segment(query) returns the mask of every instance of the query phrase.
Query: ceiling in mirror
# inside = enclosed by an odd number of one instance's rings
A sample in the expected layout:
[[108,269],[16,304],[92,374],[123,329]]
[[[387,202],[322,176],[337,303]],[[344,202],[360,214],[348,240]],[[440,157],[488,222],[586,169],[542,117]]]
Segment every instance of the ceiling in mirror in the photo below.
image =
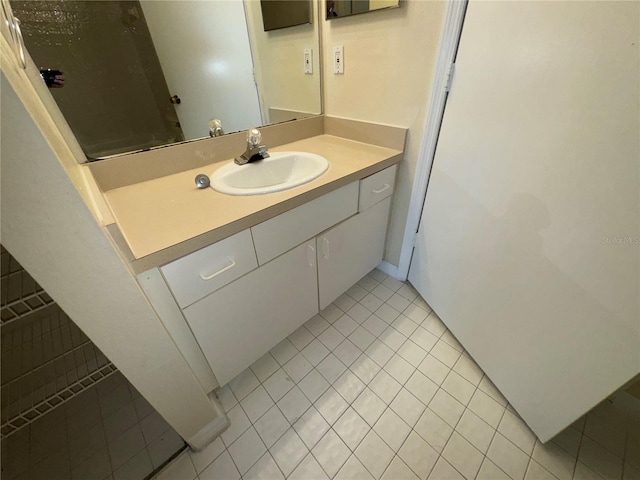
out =
[[330,20],[332,19],[345,17],[390,8],[396,8],[400,6],[400,0],[326,0],[325,4],[326,10],[326,19]]
[[[311,2],[313,23],[264,32],[260,0],[167,0],[113,1],[43,0],[38,2],[11,0],[15,16],[21,20],[26,47],[39,68],[59,70],[64,73],[64,87],[49,89],[87,156],[91,160],[209,136],[209,120],[216,118],[221,121],[223,131],[227,133],[322,113],[320,87],[319,42],[317,2]],[[305,68],[305,50],[311,50],[311,68]]]

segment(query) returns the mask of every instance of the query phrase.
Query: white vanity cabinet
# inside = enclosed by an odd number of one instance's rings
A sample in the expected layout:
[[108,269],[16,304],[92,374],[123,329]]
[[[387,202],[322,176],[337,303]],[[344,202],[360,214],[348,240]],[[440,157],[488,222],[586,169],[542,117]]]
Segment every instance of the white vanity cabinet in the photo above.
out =
[[[207,365],[198,365],[201,372],[210,367],[219,385],[224,385],[344,292],[382,261],[396,167],[392,167],[333,191],[230,237],[138,277],[180,348],[185,348],[184,357]],[[173,309],[162,299],[168,296],[167,284],[175,299]],[[193,344],[184,340],[189,335],[196,340],[200,350],[194,355]],[[160,271],[166,283],[163,290],[157,283]],[[180,332],[177,311],[185,318]],[[209,384],[202,374],[198,376],[205,389]]]
[[387,224],[391,201],[390,197],[382,201],[325,232],[317,238],[318,266],[319,308],[324,309],[343,293],[379,264],[383,257]]
[[315,241],[307,241],[183,310],[185,317],[220,385],[225,384],[306,321],[318,312]]

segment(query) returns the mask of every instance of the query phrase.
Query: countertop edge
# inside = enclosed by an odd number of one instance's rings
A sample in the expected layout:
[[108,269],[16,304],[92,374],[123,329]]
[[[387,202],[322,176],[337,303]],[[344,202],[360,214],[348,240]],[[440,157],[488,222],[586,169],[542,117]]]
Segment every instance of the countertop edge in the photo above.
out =
[[316,188],[294,196],[276,204],[237,220],[140,258],[136,259],[128,245],[117,223],[106,225],[106,230],[129,264],[131,268],[136,275],[171,262],[232,235],[240,232],[299,206],[348,184],[362,179],[398,163],[402,160],[404,153],[400,152],[392,156],[328,183],[321,185]]

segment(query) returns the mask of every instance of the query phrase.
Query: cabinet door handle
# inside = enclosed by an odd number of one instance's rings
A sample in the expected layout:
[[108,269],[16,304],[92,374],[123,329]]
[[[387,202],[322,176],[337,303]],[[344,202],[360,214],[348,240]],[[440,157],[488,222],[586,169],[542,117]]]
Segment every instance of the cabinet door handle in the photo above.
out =
[[231,258],[229,258],[230,263],[221,269],[216,272],[212,273],[214,274],[206,275],[200,274],[200,278],[205,281],[210,280],[231,269],[236,266],[236,262]]
[[378,190],[372,189],[372,193],[377,194],[381,193],[391,188],[391,185],[387,183],[386,182],[382,188]]
[[309,267],[313,267],[315,263],[315,259],[316,255],[315,253],[315,249],[312,245],[308,245],[307,248],[307,260]]
[[322,240],[322,255],[324,259],[328,259],[329,257],[329,248],[330,244],[329,240],[325,237],[323,237]]

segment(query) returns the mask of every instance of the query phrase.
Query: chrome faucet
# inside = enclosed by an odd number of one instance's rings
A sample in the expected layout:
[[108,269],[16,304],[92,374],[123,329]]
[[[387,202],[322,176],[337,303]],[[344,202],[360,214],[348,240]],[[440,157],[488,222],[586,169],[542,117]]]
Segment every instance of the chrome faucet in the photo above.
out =
[[249,130],[247,134],[247,150],[239,156],[235,158],[235,163],[238,165],[242,165],[264,159],[270,156],[267,150],[267,145],[259,145],[262,140],[262,135],[258,129],[254,128]]
[[210,120],[208,125],[209,127],[209,135],[212,137],[217,137],[221,136],[225,133],[224,132],[222,128],[222,124],[220,120],[215,118]]

